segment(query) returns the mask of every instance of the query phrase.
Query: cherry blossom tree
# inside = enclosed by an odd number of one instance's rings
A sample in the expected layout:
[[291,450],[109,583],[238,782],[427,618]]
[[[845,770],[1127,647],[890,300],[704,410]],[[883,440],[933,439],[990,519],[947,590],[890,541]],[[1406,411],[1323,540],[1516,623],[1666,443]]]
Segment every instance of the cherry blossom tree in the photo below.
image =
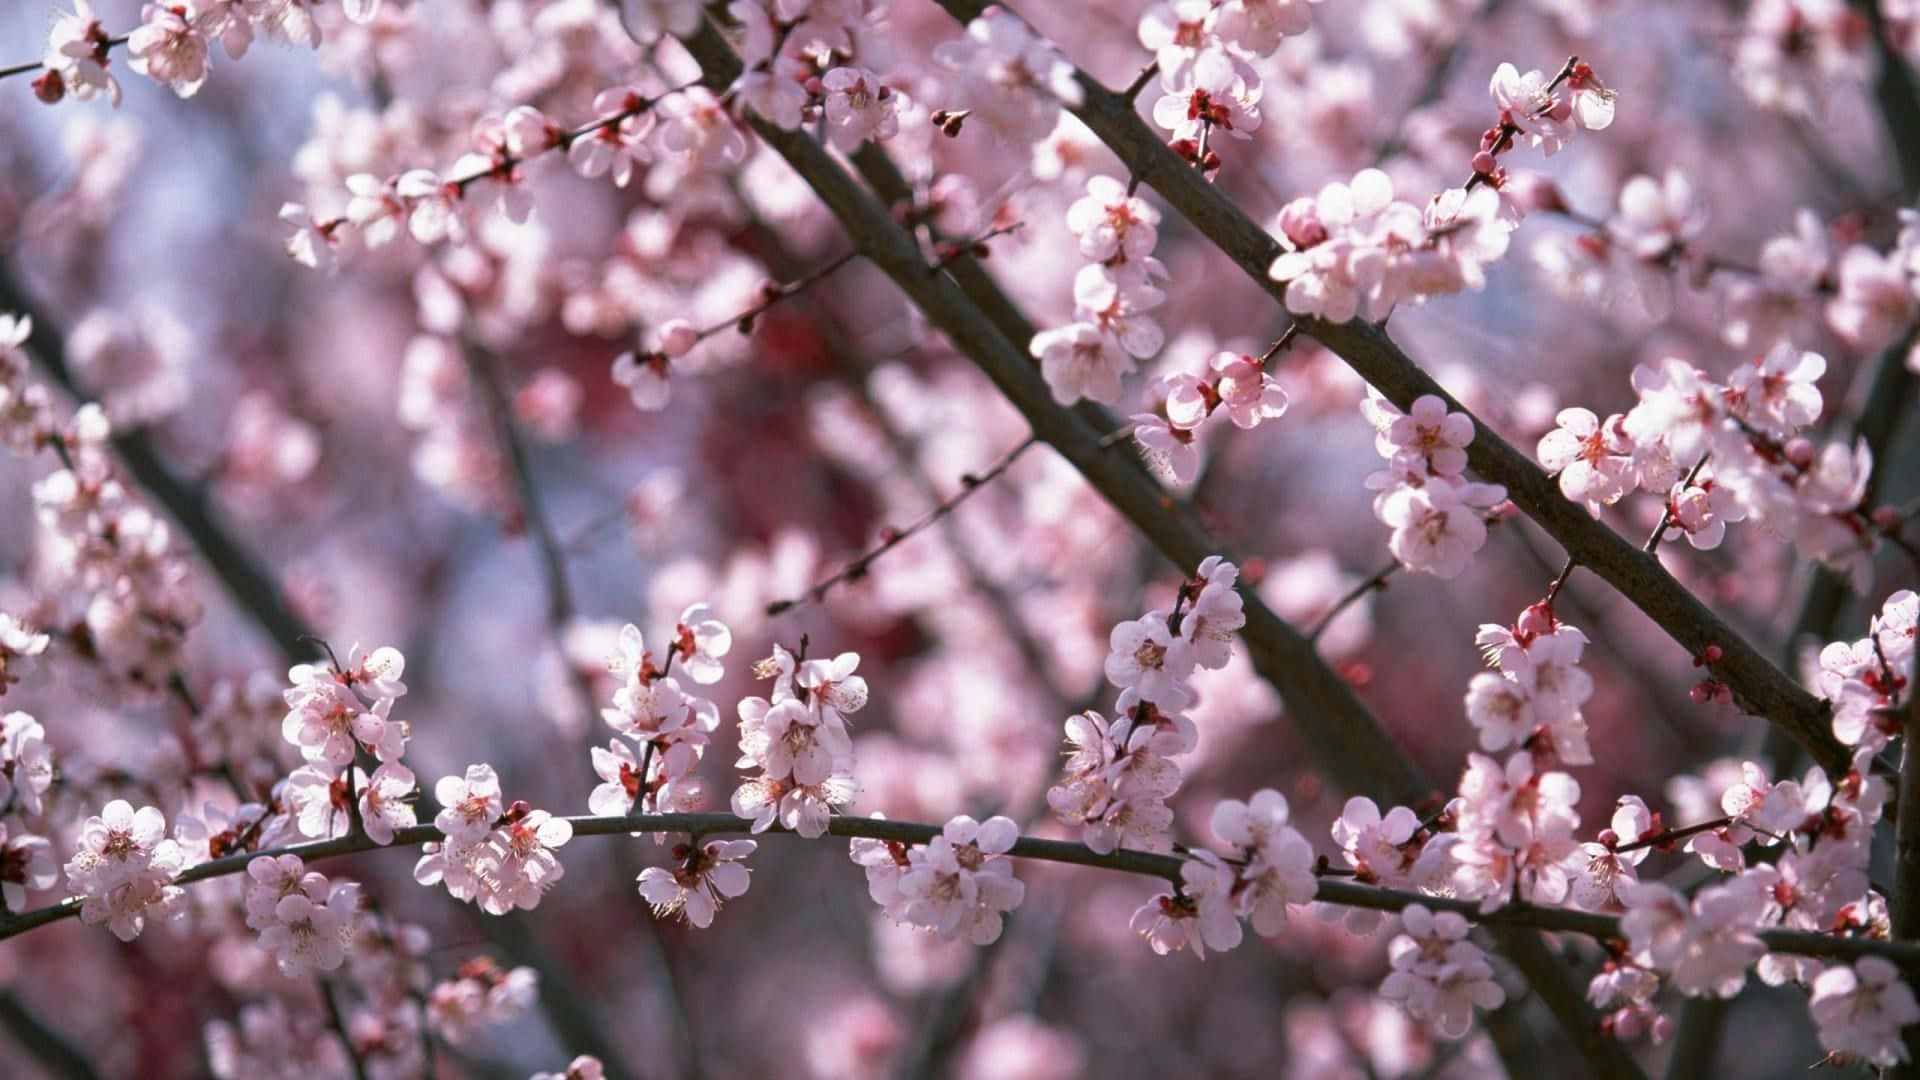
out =
[[0,285],[0,1050],[8,1075],[451,1076],[1373,1076],[1798,1074],[1809,1066],[1920,1076],[1920,694],[1920,72],[1920,7],[1906,0],[1777,0],[1675,6],[1614,0],[1148,0],[1009,6],[966,0],[76,0],[1,15]]

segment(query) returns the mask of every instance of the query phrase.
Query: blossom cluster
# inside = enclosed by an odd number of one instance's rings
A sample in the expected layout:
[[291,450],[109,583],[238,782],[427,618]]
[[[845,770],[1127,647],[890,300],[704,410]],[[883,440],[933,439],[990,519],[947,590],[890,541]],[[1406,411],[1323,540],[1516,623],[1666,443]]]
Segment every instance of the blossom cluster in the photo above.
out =
[[1833,706],[1833,732],[1843,744],[1864,751],[1878,752],[1905,730],[1902,719],[1915,691],[1916,622],[1920,620],[1920,597],[1912,589],[1893,593],[1870,621],[1869,636],[1852,642],[1833,642],[1819,653],[1818,689]]
[[945,119],[950,133],[958,134],[958,120],[976,120],[1002,139],[1018,145],[1029,145],[1046,138],[1054,129],[1063,105],[1078,106],[1084,99],[1072,64],[1017,16],[995,5],[967,24],[964,37],[939,44],[934,53],[935,59],[954,74],[947,88],[954,106],[933,114],[937,121]]
[[46,740],[45,728],[32,716],[17,710],[0,717],[0,815],[7,815],[0,823],[0,900],[8,912],[24,911],[28,892],[50,889],[60,877],[52,846],[43,829],[31,829],[25,819],[43,815],[46,796],[55,779],[54,755]]
[[1188,681],[1197,668],[1218,669],[1229,663],[1233,636],[1245,622],[1242,599],[1235,588],[1240,570],[1217,555],[1203,560],[1192,579],[1182,583],[1172,611],[1156,610],[1112,628],[1104,670],[1109,683],[1121,689],[1112,720],[1093,710],[1068,718],[1064,729],[1072,747],[1061,782],[1047,791],[1048,804],[1062,821],[1080,827],[1084,842],[1095,851],[1109,852],[1123,845],[1149,851],[1168,850],[1173,813],[1165,802],[1179,787],[1182,774],[1170,757],[1192,750],[1198,738],[1195,726],[1185,712],[1195,698]]
[[1465,939],[1469,926],[1465,918],[1452,911],[1435,912],[1416,903],[1402,911],[1403,933],[1395,937],[1388,947],[1391,970],[1381,984],[1381,996],[1402,1002],[1412,1016],[1431,1022],[1441,1034],[1457,1038],[1468,1030],[1474,1008],[1491,1009],[1503,1004],[1506,994],[1492,978],[1492,969],[1483,950]]
[[1272,938],[1283,932],[1290,907],[1310,903],[1316,894],[1315,857],[1310,844],[1290,823],[1290,808],[1284,796],[1272,789],[1261,789],[1245,802],[1229,799],[1215,805],[1210,828],[1225,854],[1198,848],[1181,866],[1181,880],[1174,891],[1155,895],[1135,911],[1130,925],[1160,955],[1188,948],[1202,958],[1207,949],[1230,950],[1242,942],[1241,918],[1247,919],[1259,935]]
[[1591,764],[1594,760],[1581,707],[1594,693],[1593,679],[1578,665],[1588,640],[1582,631],[1559,621],[1545,602],[1528,607],[1512,627],[1484,624],[1475,640],[1497,671],[1479,673],[1470,681],[1466,697],[1467,717],[1477,731],[1481,748],[1492,753],[1520,744],[1570,765]]
[[1156,283],[1165,281],[1168,271],[1152,254],[1157,241],[1158,212],[1114,177],[1099,175],[1088,178],[1085,195],[1067,209],[1067,226],[1078,237],[1080,254],[1091,260],[1074,278],[1074,322],[1035,334],[1029,345],[1056,402],[1066,406],[1085,398],[1111,405],[1121,397],[1121,379],[1135,370],[1137,361],[1153,357],[1164,343],[1164,332],[1149,312],[1164,302],[1165,294]]
[[81,920],[90,925],[105,924],[121,941],[130,941],[141,933],[150,917],[175,918],[184,913],[184,890],[172,882],[186,866],[186,851],[166,834],[165,817],[159,809],[149,806],[136,810],[126,800],[114,799],[82,825],[77,846],[64,867],[69,887],[81,897]]
[[981,822],[963,814],[945,823],[940,834],[924,844],[909,845],[857,837],[850,845],[850,858],[864,869],[871,898],[898,924],[919,927],[948,940],[964,940],[976,945],[989,945],[1001,936],[1005,914],[1017,908],[1025,897],[1025,884],[1013,876],[1009,852],[1018,839],[1018,826],[1003,815]]
[[1317,195],[1299,197],[1280,210],[1278,226],[1285,251],[1272,262],[1268,275],[1286,285],[1285,302],[1289,311],[1342,323],[1357,317],[1379,322],[1401,302],[1485,287],[1485,266],[1506,254],[1511,233],[1527,208],[1506,191],[1510,175],[1496,161],[1519,137],[1551,155],[1579,128],[1599,130],[1612,123],[1613,94],[1599,83],[1588,66],[1576,63],[1551,81],[1537,70],[1521,74],[1509,63],[1497,68],[1489,90],[1501,111],[1499,123],[1484,134],[1469,183],[1437,194],[1424,208],[1396,199],[1392,180],[1379,168],[1362,169],[1349,183],[1329,182]]
[[1393,529],[1388,549],[1406,568],[1449,578],[1459,575],[1486,541],[1488,519],[1507,497],[1504,486],[1468,481],[1466,447],[1474,437],[1474,423],[1466,413],[1449,411],[1441,397],[1423,394],[1405,414],[1377,394],[1369,394],[1361,408],[1376,430],[1375,447],[1389,465],[1367,477],[1367,486],[1377,492],[1372,505],[1376,518]]
[[640,630],[631,623],[622,627],[608,669],[621,680],[609,706],[601,710],[602,720],[620,736],[591,751],[592,765],[601,782],[588,797],[588,808],[595,814],[616,815],[693,809],[703,795],[702,781],[694,773],[719,722],[719,705],[687,687],[673,672],[674,664],[697,687],[717,683],[725,674],[721,659],[732,649],[732,632],[704,605],[692,605],[683,611],[657,665]]
[[[46,536],[46,594],[59,600],[35,619],[71,627],[77,644],[114,678],[147,687],[161,686],[176,669],[187,633],[201,618],[201,604],[192,589],[186,561],[170,526],[123,483],[111,456],[111,440],[117,431],[106,410],[94,403],[83,404],[63,427],[55,421],[47,387],[28,379],[25,345],[32,332],[31,318],[0,314],[0,442],[21,453],[52,452],[62,466],[33,485],[35,509]],[[32,658],[45,652],[50,639],[9,614],[0,614],[0,694],[25,671]]]
[[1265,368],[1264,360],[1227,349],[1211,356],[1205,377],[1182,371],[1156,379],[1147,392],[1155,411],[1134,415],[1134,435],[1150,458],[1178,483],[1189,483],[1197,477],[1201,460],[1197,443],[1198,432],[1207,419],[1224,410],[1235,427],[1245,431],[1284,414],[1289,404],[1285,391]]
[[505,1023],[525,1012],[538,1000],[538,973],[530,967],[502,968],[490,958],[482,956],[463,963],[451,978],[436,982],[426,994],[426,1017],[433,1033],[455,1046],[463,1044],[479,1028]]
[[857,653],[842,653],[831,659],[802,660],[776,644],[773,655],[755,669],[771,679],[771,698],[749,697],[739,702],[740,752],[737,768],[759,770],[734,789],[730,802],[734,814],[753,823],[753,832],[761,832],[776,823],[805,837],[823,836],[831,813],[850,802],[859,788],[853,777],[854,757],[846,717],[867,705],[868,689],[864,678],[855,674],[860,659]]
[[1209,172],[1220,167],[1220,157],[1207,146],[1216,131],[1244,141],[1260,126],[1263,84],[1253,64],[1276,53],[1285,37],[1303,34],[1311,27],[1311,5],[1321,0],[1232,0],[1217,4],[1209,0],[1176,0],[1154,4],[1142,15],[1138,28],[1139,43],[1154,52],[1162,95],[1156,100],[1151,114],[1156,125],[1171,132],[1171,147],[1184,158]]
[[520,801],[504,806],[498,776],[489,764],[473,764],[460,776],[445,776],[436,784],[434,794],[442,808],[433,821],[446,840],[426,844],[414,870],[414,879],[425,886],[444,883],[451,897],[475,903],[486,913],[500,916],[517,909],[532,910],[565,873],[554,851],[572,839],[572,823]]
[[294,854],[257,857],[248,864],[248,879],[242,901],[247,925],[260,934],[260,946],[273,955],[282,974],[292,978],[316,971],[334,971],[343,964],[357,928],[354,916],[359,897],[358,885],[347,881],[331,881],[323,874],[307,871],[304,862]]
[[1679,533],[1698,549],[1718,547],[1729,523],[1751,520],[1796,544],[1805,554],[1861,581],[1868,572],[1879,531],[1865,502],[1874,461],[1864,442],[1817,445],[1803,432],[1820,418],[1825,402],[1817,384],[1827,367],[1825,357],[1782,343],[1717,382],[1690,362],[1673,356],[1635,366],[1631,379],[1638,400],[1627,412],[1602,419],[1576,406],[1560,411],[1557,428],[1541,438],[1537,452],[1544,468],[1557,474],[1562,493],[1595,512],[1637,489],[1662,495],[1667,500],[1664,533]]
[[[187,99],[197,93],[210,74],[214,41],[233,59],[240,59],[258,36],[311,48],[319,46],[324,31],[314,12],[322,6],[298,0],[193,0],[187,3],[143,3],[140,25],[124,37],[131,69]],[[73,0],[75,12],[57,17],[52,28],[42,74],[33,82],[39,100],[55,104],[68,94],[81,101],[104,95],[115,107],[121,103],[122,89],[110,69],[110,51],[117,42],[102,28],[91,0]],[[343,0],[340,9],[351,22],[367,23],[377,15],[382,0]]]

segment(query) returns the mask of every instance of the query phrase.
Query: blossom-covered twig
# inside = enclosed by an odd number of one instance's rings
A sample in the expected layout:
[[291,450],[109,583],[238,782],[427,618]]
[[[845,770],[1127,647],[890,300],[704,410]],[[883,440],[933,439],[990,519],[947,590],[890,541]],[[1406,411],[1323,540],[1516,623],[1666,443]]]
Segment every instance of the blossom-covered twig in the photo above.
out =
[[[1451,911],[1481,925],[1521,927],[1578,934],[1602,942],[1623,938],[1618,916],[1545,905],[1512,904],[1484,912],[1479,902],[1369,885],[1334,876],[1319,877],[1314,901],[1395,914],[1416,903],[1435,911]],[[392,845],[379,845],[361,834],[225,856],[184,869],[173,881],[181,885],[244,873],[254,858],[295,854],[305,863],[375,850],[406,849],[447,840],[438,827],[422,825],[396,830]],[[1184,858],[1122,848],[1102,854],[1080,843],[1021,835],[1007,852],[1013,857],[1110,870],[1182,883]],[[1842,960],[1879,955],[1910,971],[1920,971],[1920,942],[1896,941],[1778,928],[1757,930],[1758,939],[1774,952]],[[706,837],[749,833],[754,824],[731,813],[666,813],[619,816],[578,816],[565,818],[575,836],[629,837],[637,833],[661,832]],[[909,845],[927,843],[942,834],[942,825],[837,815],[829,820],[826,835],[838,838],[864,838]],[[79,901],[75,897],[0,920],[0,941],[79,915]],[[761,831],[764,836],[798,836],[777,823]]]

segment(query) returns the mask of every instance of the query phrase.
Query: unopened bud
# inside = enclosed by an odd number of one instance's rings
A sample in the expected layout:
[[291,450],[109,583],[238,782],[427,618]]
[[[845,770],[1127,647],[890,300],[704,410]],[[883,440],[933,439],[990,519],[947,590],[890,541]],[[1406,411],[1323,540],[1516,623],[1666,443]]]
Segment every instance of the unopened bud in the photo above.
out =
[[42,102],[49,105],[58,103],[64,98],[66,89],[63,78],[58,70],[48,68],[42,75],[34,79],[31,84],[36,97]]

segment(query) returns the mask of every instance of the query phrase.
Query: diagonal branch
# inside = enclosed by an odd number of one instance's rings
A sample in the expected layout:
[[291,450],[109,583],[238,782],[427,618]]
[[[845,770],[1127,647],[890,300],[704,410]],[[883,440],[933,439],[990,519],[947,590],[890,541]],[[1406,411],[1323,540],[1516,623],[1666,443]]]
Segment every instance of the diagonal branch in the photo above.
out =
[[[1836,776],[1848,771],[1849,757],[1828,729],[1829,709],[1682,586],[1656,560],[1564,498],[1545,471],[1474,416],[1475,435],[1468,447],[1470,466],[1484,479],[1505,485],[1513,502],[1559,543],[1573,560],[1591,569],[1641,609],[1693,657],[1718,644],[1723,658],[1714,673],[1731,688],[1739,706],[1780,726]],[[1276,240],[1164,145],[1125,99],[1078,71],[1084,102],[1071,110],[1141,179],[1283,306],[1284,288],[1266,272],[1282,249]],[[1422,395],[1437,395],[1453,410],[1467,412],[1377,327],[1358,321],[1338,325],[1318,319],[1299,319],[1304,330],[1334,351],[1368,382],[1403,410]],[[969,0],[939,0],[956,19],[969,20],[984,6]]]
[[[986,275],[968,291],[945,275],[931,273],[914,240],[814,139],[749,116],[751,127],[803,178],[834,214],[858,250],[889,276],[953,345],[984,371],[1028,420],[1035,435],[1058,450],[1100,494],[1175,563],[1188,570],[1219,550],[1198,523],[1131,459],[1109,453],[1105,440],[1078,412],[1060,407],[1026,355],[1006,334],[1026,321],[1007,303],[997,320],[987,315],[969,293],[1000,295]],[[1423,800],[1432,788],[1345,682],[1320,658],[1312,642],[1269,610],[1251,589],[1242,586],[1246,623],[1241,633],[1258,672],[1277,689],[1319,764],[1349,791],[1376,791],[1402,803]],[[1512,955],[1530,980],[1553,989],[1558,1014],[1594,1067],[1608,1076],[1635,1076],[1641,1073],[1617,1041],[1590,1038],[1594,1023],[1564,967],[1536,963],[1539,951],[1522,948]],[[709,22],[683,41],[707,74],[709,86],[721,92],[741,71],[737,56]],[[963,272],[970,262],[962,258],[952,265]]]
[[[1102,446],[1102,435],[1072,411],[1059,406],[1023,349],[1015,346],[945,274],[932,274],[916,243],[828,152],[806,134],[784,131],[755,117],[750,120],[760,137],[789,163],[831,210],[859,251],[890,277],[957,348],[985,372],[1029,421],[1034,435],[1055,448],[1115,507],[1170,559],[1189,573],[1219,547],[1134,460]],[[1316,756],[1341,787],[1410,802],[1425,798],[1433,788],[1338,675],[1319,658],[1305,637],[1274,615],[1250,588],[1242,588],[1247,621],[1242,633],[1258,671],[1276,687]],[[684,42],[708,75],[709,85],[723,91],[740,70],[737,56],[709,22]]]

